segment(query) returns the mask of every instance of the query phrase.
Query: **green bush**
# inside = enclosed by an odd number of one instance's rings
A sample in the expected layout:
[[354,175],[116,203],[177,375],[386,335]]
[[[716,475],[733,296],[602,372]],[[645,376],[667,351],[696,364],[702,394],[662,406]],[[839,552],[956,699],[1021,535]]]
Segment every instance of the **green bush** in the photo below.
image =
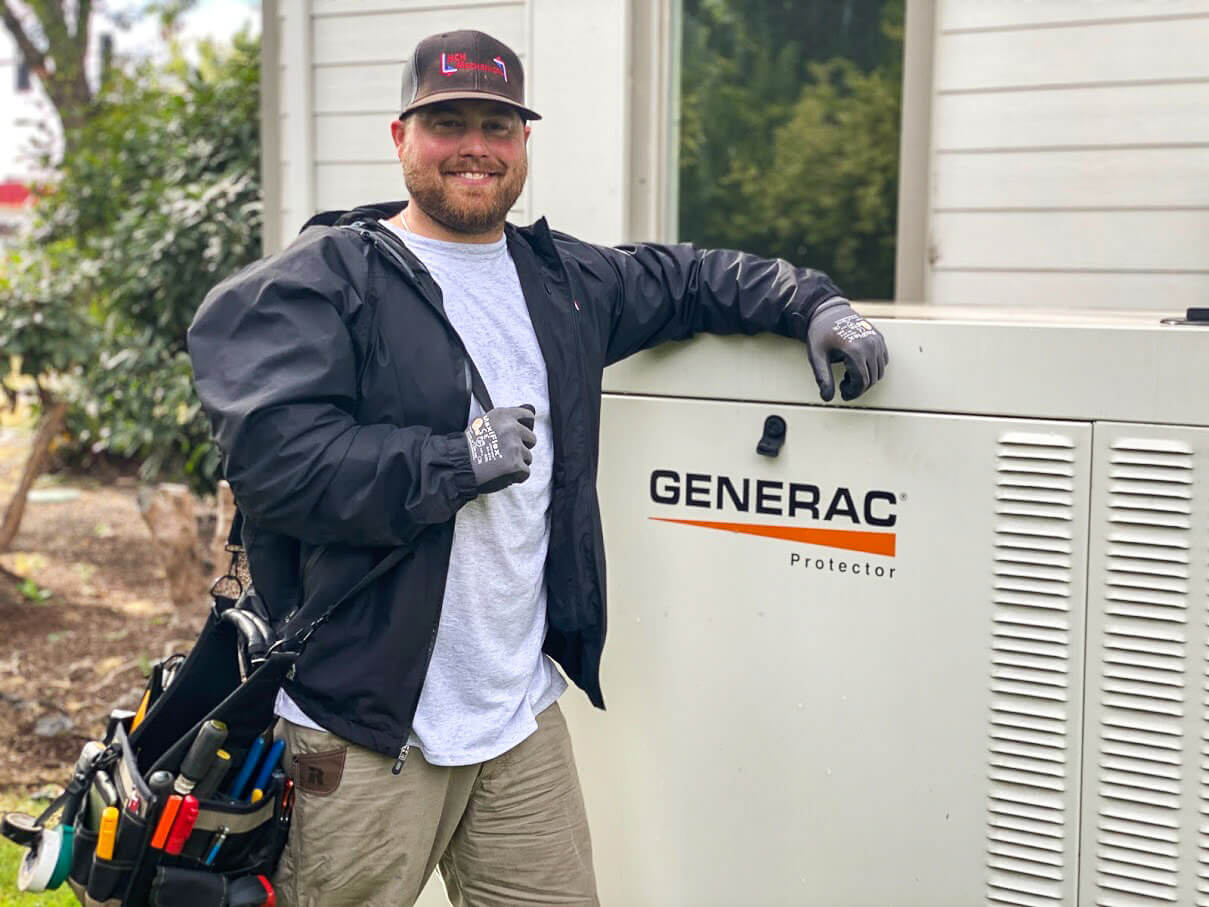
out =
[[146,63],[129,73],[112,73],[99,99],[100,108],[63,162],[57,183],[38,203],[34,242],[16,252],[0,316],[0,336],[9,336],[41,311],[48,326],[41,341],[30,342],[23,372],[71,377],[63,391],[73,404],[67,423],[72,440],[57,452],[62,461],[81,463],[94,455],[138,462],[142,478],[186,481],[199,491],[211,490],[218,476],[220,457],[193,391],[185,344],[187,327],[209,287],[260,256],[262,212],[259,179],[259,53],[257,40],[239,35],[230,50],[204,44],[197,66],[177,55],[167,66]]

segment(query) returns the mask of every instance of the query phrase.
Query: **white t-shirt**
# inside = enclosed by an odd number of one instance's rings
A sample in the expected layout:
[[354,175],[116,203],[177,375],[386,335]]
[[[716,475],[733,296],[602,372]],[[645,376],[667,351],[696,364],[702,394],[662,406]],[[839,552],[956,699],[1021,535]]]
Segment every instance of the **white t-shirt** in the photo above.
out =
[[[513,262],[503,239],[493,244],[450,243],[419,236],[389,224],[430,271],[442,291],[444,309],[477,366],[496,406],[534,405],[536,413],[534,458],[528,480],[470,501],[457,514],[439,628],[409,741],[419,747],[428,763],[463,766],[485,761],[510,750],[536,730],[536,715],[557,700],[568,684],[542,649],[546,628],[545,562],[549,543],[553,448],[546,369]],[[278,695],[277,714],[305,726],[318,728],[283,691]],[[472,401],[470,419],[482,414],[477,401]]]

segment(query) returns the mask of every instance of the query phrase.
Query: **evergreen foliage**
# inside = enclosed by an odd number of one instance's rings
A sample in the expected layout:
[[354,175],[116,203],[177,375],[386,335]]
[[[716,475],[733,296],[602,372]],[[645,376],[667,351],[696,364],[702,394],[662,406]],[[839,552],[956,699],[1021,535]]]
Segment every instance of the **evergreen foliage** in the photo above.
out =
[[827,271],[852,298],[893,298],[902,68],[903,0],[835,0],[806,4],[783,0],[685,0],[681,106],[680,211],[681,237],[704,247],[741,248]]

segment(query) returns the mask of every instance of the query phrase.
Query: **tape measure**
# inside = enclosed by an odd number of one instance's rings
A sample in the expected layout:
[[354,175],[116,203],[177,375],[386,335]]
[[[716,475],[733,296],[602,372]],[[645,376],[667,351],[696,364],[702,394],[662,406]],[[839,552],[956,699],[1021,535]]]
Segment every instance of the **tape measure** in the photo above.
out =
[[60,826],[50,829],[42,829],[36,840],[31,844],[18,871],[18,888],[23,891],[34,892],[57,889],[67,879],[71,866],[74,835],[72,826]]

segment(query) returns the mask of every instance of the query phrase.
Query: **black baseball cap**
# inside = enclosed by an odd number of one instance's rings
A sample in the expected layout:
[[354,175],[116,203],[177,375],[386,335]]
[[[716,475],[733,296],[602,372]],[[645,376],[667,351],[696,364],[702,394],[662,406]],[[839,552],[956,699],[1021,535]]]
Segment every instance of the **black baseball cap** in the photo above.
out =
[[401,117],[420,107],[444,101],[467,99],[481,99],[499,101],[513,107],[527,120],[541,119],[540,115],[524,105],[524,73],[519,59],[513,51],[502,42],[482,32],[471,30],[460,30],[430,36],[419,42],[404,67],[402,83],[402,104]]

